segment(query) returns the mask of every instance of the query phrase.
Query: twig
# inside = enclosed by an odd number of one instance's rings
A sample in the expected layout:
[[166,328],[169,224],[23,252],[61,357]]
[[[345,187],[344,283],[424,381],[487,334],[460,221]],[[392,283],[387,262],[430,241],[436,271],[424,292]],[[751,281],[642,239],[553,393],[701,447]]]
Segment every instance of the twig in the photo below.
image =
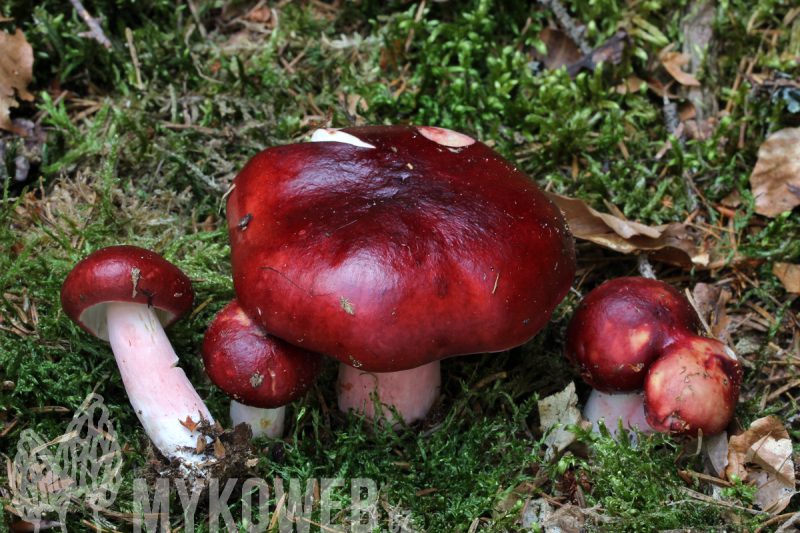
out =
[[558,0],[540,0],[540,3],[546,7],[550,8],[571,39],[578,45],[583,55],[587,55],[591,54],[592,50],[582,33],[578,28],[567,11]]
[[791,518],[787,522],[783,524],[780,529],[776,531],[786,531],[786,527],[792,525],[796,522],[797,518],[800,517],[800,513],[793,513],[786,513],[772,518],[768,520],[756,529],[754,533],[760,533],[769,527],[786,519],[787,518]]
[[141,91],[144,87],[142,81],[140,69],[140,65],[131,29],[128,27],[126,27],[125,32],[130,54],[135,71],[137,82],[138,89]]
[[73,6],[80,16],[89,27],[91,31],[80,33],[78,37],[89,37],[94,39],[106,48],[110,49],[112,45],[108,38],[107,38],[98,22],[98,19],[93,18],[84,7],[80,0],[70,0]]

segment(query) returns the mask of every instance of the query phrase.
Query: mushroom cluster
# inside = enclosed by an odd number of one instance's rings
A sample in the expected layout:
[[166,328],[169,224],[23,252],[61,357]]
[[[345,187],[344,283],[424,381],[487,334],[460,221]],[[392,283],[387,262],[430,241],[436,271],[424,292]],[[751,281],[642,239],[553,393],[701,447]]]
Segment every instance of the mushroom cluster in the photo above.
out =
[[589,293],[578,306],[567,330],[566,355],[579,370],[584,380],[594,388],[583,413],[593,423],[603,417],[612,431],[621,416],[624,423],[639,425],[640,430],[695,436],[700,432],[706,436],[717,434],[725,428],[734,412],[742,380],[742,367],[735,353],[722,342],[698,334],[701,322],[695,310],[683,295],[668,284],[652,279],[627,277],[607,281]]
[[338,386],[340,407],[375,416],[374,393],[409,422],[423,418],[439,394],[439,360],[455,355],[502,351],[529,341],[545,324],[570,287],[576,270],[573,242],[560,210],[529,177],[487,146],[467,136],[446,129],[408,126],[317,129],[310,143],[273,147],[253,157],[235,178],[227,202],[234,287],[242,312],[265,332],[303,350],[325,354],[341,362]]

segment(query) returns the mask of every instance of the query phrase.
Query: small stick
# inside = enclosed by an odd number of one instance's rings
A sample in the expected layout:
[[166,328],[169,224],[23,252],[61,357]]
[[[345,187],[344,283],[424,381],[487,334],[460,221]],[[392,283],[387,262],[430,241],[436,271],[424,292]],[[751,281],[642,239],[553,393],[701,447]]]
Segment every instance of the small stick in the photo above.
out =
[[90,31],[79,34],[80,37],[90,37],[94,39],[104,46],[105,48],[110,49],[112,45],[108,38],[107,38],[98,22],[98,19],[91,17],[83,5],[80,0],[70,0],[73,6],[80,16],[89,27]]
[[128,27],[126,27],[125,32],[128,45],[137,80],[137,85],[140,92],[144,87],[142,81],[140,69],[140,65],[131,29]]
[[565,29],[568,35],[578,46],[585,57],[592,53],[592,49],[583,35],[576,25],[567,11],[558,0],[540,0],[540,3],[551,9],[558,20]]

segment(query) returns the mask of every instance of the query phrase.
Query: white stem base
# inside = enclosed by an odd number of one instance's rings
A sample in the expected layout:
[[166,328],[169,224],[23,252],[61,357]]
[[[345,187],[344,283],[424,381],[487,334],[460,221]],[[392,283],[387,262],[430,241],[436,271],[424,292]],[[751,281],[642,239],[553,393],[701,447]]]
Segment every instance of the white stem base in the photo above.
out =
[[185,447],[196,448],[199,431],[191,431],[180,423],[189,417],[196,423],[202,418],[213,424],[213,418],[181,368],[177,367],[178,359],[153,309],[141,304],[125,303],[108,303],[107,316],[110,342],[131,404],[151,441],[168,458],[180,457],[190,463],[203,462],[208,459],[181,448]]
[[[441,381],[440,362],[438,361],[410,370],[387,373],[368,373],[344,364],[340,364],[339,376],[337,384],[338,404],[341,411],[345,412],[352,409],[373,420],[375,419],[375,405],[370,396],[373,392],[377,392],[380,402],[396,408],[407,425],[418,420],[424,419],[440,392]],[[393,413],[384,407],[383,414],[396,428],[400,422],[393,419]]]
[[[618,430],[618,420],[622,418],[624,428],[630,428],[637,426],[642,434],[650,434],[656,431],[646,422],[642,393],[621,394],[611,395],[593,390],[584,408],[583,415],[593,426],[596,432],[598,426],[597,422],[602,419],[613,437],[615,438]],[[633,433],[631,441],[635,444],[637,439]]]
[[270,438],[281,438],[283,434],[285,411],[285,406],[274,409],[270,409],[251,407],[231,400],[230,413],[234,427],[243,422],[248,424],[252,427],[253,439],[262,435]]

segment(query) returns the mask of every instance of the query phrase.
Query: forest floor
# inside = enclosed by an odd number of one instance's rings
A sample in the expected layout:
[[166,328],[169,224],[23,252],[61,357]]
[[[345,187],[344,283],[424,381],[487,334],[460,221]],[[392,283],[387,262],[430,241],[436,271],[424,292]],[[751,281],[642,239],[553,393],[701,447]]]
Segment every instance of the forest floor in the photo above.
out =
[[[37,526],[75,531],[131,531],[136,514],[134,484],[160,461],[129,403],[108,344],[83,332],[63,314],[59,298],[62,281],[78,260],[107,245],[130,244],[153,250],[185,270],[197,291],[192,313],[168,331],[184,369],[217,420],[229,428],[228,399],[205,377],[200,351],[207,323],[234,297],[223,196],[247,159],[268,147],[306,141],[315,127],[411,123],[449,128],[480,139],[527,173],[560,203],[576,239],[578,269],[573,289],[534,340],[506,352],[444,360],[441,394],[427,420],[393,432],[335,407],[336,364],[329,359],[315,388],[288,408],[285,439],[255,441],[247,475],[317,493],[323,479],[346,479],[328,495],[340,505],[326,526],[318,502],[293,525],[299,531],[353,530],[352,512],[376,531],[782,531],[790,530],[800,508],[793,499],[800,429],[796,394],[800,394],[800,214],[792,210],[800,201],[800,8],[787,0],[540,0],[387,1],[379,0],[86,0],[81,9],[75,0],[7,1],[0,5],[0,323],[0,451],[8,469],[0,469],[1,532],[34,530],[19,503],[21,477],[13,462],[33,434],[54,449],[69,438],[72,417],[94,392],[103,398],[122,450],[116,501],[93,512],[90,493],[59,486],[44,490],[70,499]],[[741,398],[726,433],[704,441],[661,435],[639,438],[636,445],[571,426],[570,447],[556,449],[539,413],[540,400],[563,391],[563,424],[575,424],[569,402],[582,406],[591,390],[563,355],[567,324],[582,297],[606,280],[636,274],[650,265],[656,277],[689,295],[714,336],[736,349],[745,369]],[[215,530],[202,501],[192,524],[176,496],[169,500],[168,530]],[[350,481],[371,479],[378,492],[363,510],[353,504]],[[238,531],[249,531],[240,485],[226,502]],[[268,502],[270,513],[288,507],[272,490]]]

